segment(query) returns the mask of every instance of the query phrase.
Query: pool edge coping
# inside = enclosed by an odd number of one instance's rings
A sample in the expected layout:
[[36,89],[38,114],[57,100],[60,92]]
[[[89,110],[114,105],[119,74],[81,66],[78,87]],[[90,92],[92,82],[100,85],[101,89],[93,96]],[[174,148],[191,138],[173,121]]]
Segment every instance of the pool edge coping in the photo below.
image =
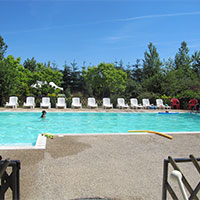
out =
[[33,146],[34,145],[29,146],[31,145],[22,146],[18,145],[20,146],[0,146],[0,150],[21,150],[19,149],[24,150],[28,149],[30,150],[39,149],[37,150],[42,149],[40,150],[45,149],[46,149],[46,143],[47,139],[44,135],[43,137],[42,134],[39,134],[35,145]]
[[[24,146],[0,146],[0,150],[42,150],[46,149],[46,146],[47,138],[41,134],[39,134],[37,139],[36,144],[35,146],[28,146],[30,145]],[[120,136],[125,135],[123,136],[134,135],[153,135],[153,133],[141,132],[136,132],[134,133],[97,133],[79,134],[53,134],[51,135],[59,137],[70,136],[105,136]],[[173,135],[176,134],[183,134],[181,135],[190,134],[200,134],[200,132],[196,131],[197,132],[163,132],[161,133]]]

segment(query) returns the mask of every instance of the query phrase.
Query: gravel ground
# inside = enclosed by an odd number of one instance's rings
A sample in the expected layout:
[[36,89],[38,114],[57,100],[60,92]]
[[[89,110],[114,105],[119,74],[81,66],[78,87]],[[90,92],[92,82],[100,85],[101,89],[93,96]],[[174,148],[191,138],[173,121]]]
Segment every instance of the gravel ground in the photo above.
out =
[[[118,135],[86,136],[73,136],[55,137],[47,140],[47,148],[44,150],[1,150],[0,153],[4,159],[8,157],[12,159],[17,159],[21,161],[20,180],[21,196],[21,200],[61,200],[90,199],[95,197],[116,200],[156,200],[162,198],[162,187],[163,165],[163,160],[169,156],[176,158],[188,158],[190,154],[199,157],[200,148],[199,144],[200,138],[200,134],[175,134],[173,141],[160,136],[154,135],[126,135],[122,136]],[[191,163],[186,164],[179,164],[180,168],[183,169],[185,175],[194,187],[199,183],[199,175],[196,171]]]

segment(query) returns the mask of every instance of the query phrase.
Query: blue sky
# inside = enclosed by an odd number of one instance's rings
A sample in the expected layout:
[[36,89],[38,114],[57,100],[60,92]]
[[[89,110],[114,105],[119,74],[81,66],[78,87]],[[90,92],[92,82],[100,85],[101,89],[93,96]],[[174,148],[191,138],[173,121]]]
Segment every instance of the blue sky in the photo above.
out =
[[114,62],[122,59],[124,64],[135,64],[137,59],[142,59],[150,41],[156,46],[161,59],[173,58],[178,51],[182,41],[186,41],[190,50],[190,54],[200,50],[200,0],[98,0],[0,0],[0,33],[9,47],[6,56],[10,54],[15,57],[21,57],[22,62],[28,58],[34,57],[39,62],[55,62],[61,70],[65,62],[69,65],[74,59],[78,64],[78,66],[82,66],[85,60],[86,66],[91,65],[97,65],[101,62]]

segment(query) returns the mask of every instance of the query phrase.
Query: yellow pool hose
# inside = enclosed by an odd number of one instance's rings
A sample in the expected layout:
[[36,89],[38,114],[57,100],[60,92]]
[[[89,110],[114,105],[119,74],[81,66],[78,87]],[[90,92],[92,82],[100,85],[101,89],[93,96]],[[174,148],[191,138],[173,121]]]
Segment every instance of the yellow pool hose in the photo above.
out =
[[173,139],[173,137],[169,135],[162,133],[154,131],[144,130],[130,130],[127,132],[141,132],[152,133],[165,137],[169,139]]

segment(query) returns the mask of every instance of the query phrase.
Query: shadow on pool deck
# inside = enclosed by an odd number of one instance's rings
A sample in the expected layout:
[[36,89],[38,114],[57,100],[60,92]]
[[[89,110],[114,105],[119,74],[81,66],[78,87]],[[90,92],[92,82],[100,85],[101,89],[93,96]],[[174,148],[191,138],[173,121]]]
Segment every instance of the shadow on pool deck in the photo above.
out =
[[[199,144],[200,138],[200,134],[183,135],[174,135],[174,140],[169,140],[165,138],[153,135],[99,136],[74,136],[56,137],[47,141],[47,149],[43,150],[1,150],[0,154],[4,158],[10,157],[12,159],[17,159],[21,161],[20,179],[21,189],[21,200],[76,200],[97,198],[111,200],[132,200],[161,199],[162,193],[163,160],[170,155],[175,158],[180,157],[188,157],[191,153],[198,158],[200,149]],[[192,182],[199,182],[199,177],[194,174],[193,170],[187,166],[183,166],[184,171]]]
[[92,145],[81,142],[80,142],[75,138],[77,137],[69,137],[66,141],[66,138],[62,137],[61,138],[57,137],[56,136],[53,140],[49,141],[48,140],[47,151],[54,159],[56,159],[68,156],[76,155],[81,152],[89,148],[91,148],[91,146]]

